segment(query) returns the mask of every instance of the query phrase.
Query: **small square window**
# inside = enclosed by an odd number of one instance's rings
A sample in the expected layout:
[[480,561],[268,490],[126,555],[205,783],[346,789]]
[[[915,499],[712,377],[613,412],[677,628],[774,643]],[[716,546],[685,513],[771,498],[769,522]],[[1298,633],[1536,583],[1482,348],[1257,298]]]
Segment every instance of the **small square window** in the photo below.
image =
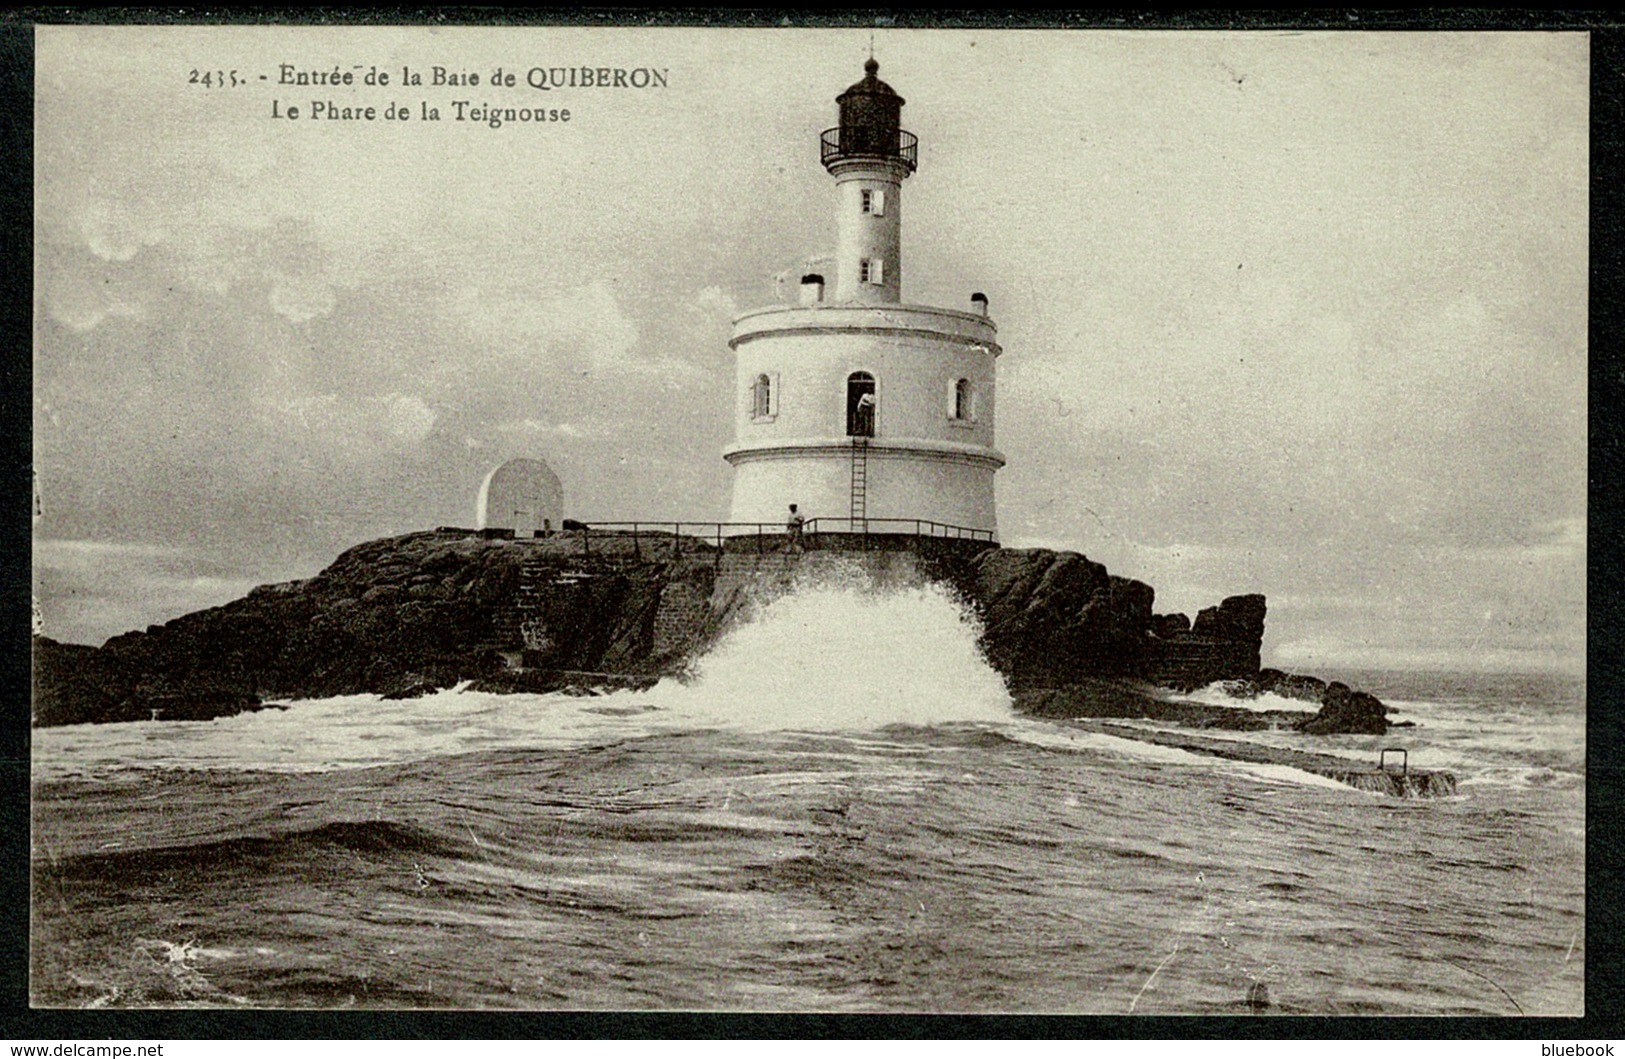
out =
[[865,283],[876,284],[884,284],[883,260],[879,259],[864,258],[860,260],[860,280]]

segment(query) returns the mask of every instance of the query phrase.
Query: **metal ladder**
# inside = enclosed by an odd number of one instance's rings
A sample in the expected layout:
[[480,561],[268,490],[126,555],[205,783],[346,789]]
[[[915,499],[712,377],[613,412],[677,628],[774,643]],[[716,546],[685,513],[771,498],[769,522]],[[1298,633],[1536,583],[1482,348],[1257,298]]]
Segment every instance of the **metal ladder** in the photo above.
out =
[[861,436],[854,436],[851,467],[850,511],[851,528],[853,532],[860,532],[858,526],[866,521],[867,461],[867,439]]

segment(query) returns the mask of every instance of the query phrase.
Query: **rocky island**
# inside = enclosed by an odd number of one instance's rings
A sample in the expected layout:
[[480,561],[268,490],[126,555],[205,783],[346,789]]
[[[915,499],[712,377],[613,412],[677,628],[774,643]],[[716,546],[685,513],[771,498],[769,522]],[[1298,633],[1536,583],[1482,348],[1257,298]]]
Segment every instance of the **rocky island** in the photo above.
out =
[[[670,532],[609,533],[582,527],[533,539],[449,527],[374,541],[351,548],[313,578],[258,587],[242,599],[112,638],[99,648],[35,638],[33,722],[41,726],[91,722],[210,719],[284,700],[363,693],[402,698],[466,682],[489,691],[545,691],[571,687],[644,686],[682,671],[755,602],[805,576],[839,576],[855,567],[877,584],[935,581],[948,584],[981,618],[985,656],[1005,677],[1018,710],[1047,718],[1140,718],[1198,728],[1383,734],[1388,726],[1384,704],[1364,692],[1259,667],[1267,601],[1260,595],[1232,596],[1195,616],[1153,613],[1153,587],[1121,576],[1076,552],[1001,548],[989,542],[926,537],[819,534],[792,552],[780,536],[703,539]],[[1175,693],[1227,680],[1238,695],[1267,693],[1305,701],[1305,710],[1267,712],[1184,701]]]

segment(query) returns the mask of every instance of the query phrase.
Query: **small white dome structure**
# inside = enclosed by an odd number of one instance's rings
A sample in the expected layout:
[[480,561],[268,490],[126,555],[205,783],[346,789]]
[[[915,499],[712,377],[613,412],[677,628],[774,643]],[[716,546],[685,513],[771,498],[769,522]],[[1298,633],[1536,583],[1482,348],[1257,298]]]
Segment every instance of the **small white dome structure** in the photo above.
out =
[[530,458],[516,458],[501,464],[486,476],[479,489],[476,512],[476,526],[480,529],[507,529],[521,535],[554,531],[562,527],[564,502],[562,482],[544,461]]

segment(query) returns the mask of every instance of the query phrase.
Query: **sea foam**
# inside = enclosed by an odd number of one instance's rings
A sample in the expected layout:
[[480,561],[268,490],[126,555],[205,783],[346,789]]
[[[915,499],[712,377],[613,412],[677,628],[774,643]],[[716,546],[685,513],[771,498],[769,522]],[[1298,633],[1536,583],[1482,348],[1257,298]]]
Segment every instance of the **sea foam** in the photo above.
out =
[[1010,697],[1001,675],[984,659],[978,644],[980,630],[975,616],[947,589],[937,585],[879,588],[857,579],[806,584],[763,605],[753,617],[735,628],[694,666],[689,678],[663,681],[647,694],[651,700],[693,721],[754,730],[870,730],[894,724],[925,725],[953,722],[1006,722],[1012,717]]

